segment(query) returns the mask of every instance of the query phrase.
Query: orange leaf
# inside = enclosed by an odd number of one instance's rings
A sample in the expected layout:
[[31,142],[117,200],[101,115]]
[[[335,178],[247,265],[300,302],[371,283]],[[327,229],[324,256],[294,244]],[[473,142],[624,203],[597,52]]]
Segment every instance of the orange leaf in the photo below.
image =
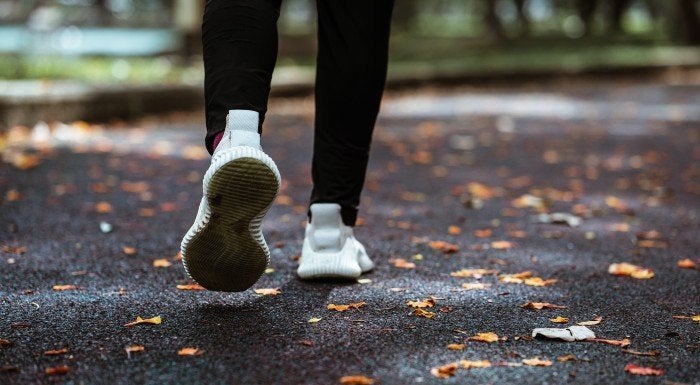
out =
[[401,258],[398,258],[394,259],[390,259],[389,262],[393,264],[395,268],[409,269],[413,269],[416,267],[415,263],[404,260],[406,259]]
[[129,327],[142,324],[147,324],[158,325],[162,323],[162,319],[161,316],[151,317],[153,318],[144,319],[139,316],[137,316],[136,320],[133,322],[128,323],[123,326]]
[[601,316],[597,317],[593,320],[589,321],[585,321],[577,323],[577,325],[582,326],[591,326],[599,324],[603,319],[603,317],[599,317]]
[[541,287],[547,286],[555,283],[559,280],[555,279],[551,279],[545,280],[539,277],[531,277],[533,278],[528,278],[524,279],[523,283],[528,286]]
[[357,376],[345,376],[341,377],[340,382],[341,385],[371,385],[376,381],[371,378],[365,376],[359,375],[355,375]]
[[523,272],[512,274],[503,274],[499,275],[499,281],[506,283],[523,283],[525,278],[529,278],[533,275],[531,271],[525,271]]
[[473,234],[475,237],[480,238],[487,238],[492,236],[492,229],[487,228],[485,229],[479,229],[474,231]]
[[107,202],[103,201],[96,204],[95,204],[94,208],[97,213],[104,214],[112,212],[113,208],[111,204]]
[[625,371],[632,374],[650,376],[659,376],[664,374],[664,370],[659,368],[647,367],[640,366],[635,364],[629,364],[624,367]]
[[509,241],[495,241],[491,242],[491,248],[499,250],[509,249],[514,247],[513,243]]
[[588,341],[591,341],[598,342],[615,346],[625,347],[629,346],[631,343],[630,339],[614,340],[594,338],[592,339],[588,339]]
[[435,317],[434,316],[437,314],[435,312],[427,311],[420,308],[415,308],[413,312],[413,315],[420,317],[431,319]]
[[45,369],[45,373],[48,375],[61,375],[65,374],[69,372],[69,367],[66,365],[61,365],[59,366],[53,367],[49,367]]
[[531,359],[524,359],[523,358],[522,363],[529,366],[550,366],[552,365],[552,361],[547,360],[543,360],[538,357],[535,357]]
[[692,269],[696,268],[696,262],[693,261],[693,260],[686,258],[687,259],[679,260],[677,263],[678,267]]
[[185,284],[183,285],[177,285],[176,288],[180,290],[206,290],[205,288],[198,284]]
[[176,353],[180,356],[197,356],[201,355],[205,352],[204,351],[194,347],[185,347],[181,349]]
[[436,303],[435,299],[431,297],[431,298],[426,299],[421,301],[407,301],[407,305],[414,308],[420,308],[433,307]]
[[478,333],[474,336],[468,337],[467,340],[475,341],[484,342],[490,343],[499,341],[499,337],[496,333],[490,332],[486,332],[482,333]]
[[341,305],[332,304],[328,304],[327,307],[328,310],[334,310],[340,312],[346,311],[352,308],[354,309],[358,309],[366,305],[366,302],[359,302],[357,303],[350,303],[346,305],[341,304]]
[[624,262],[620,263],[614,263],[609,266],[608,272],[613,275],[631,276],[632,278],[641,279],[648,279],[654,277],[654,273],[651,269],[645,268],[628,263]]
[[480,368],[486,368],[491,366],[491,365],[490,361],[486,360],[474,361],[464,360],[460,360],[459,363],[461,367],[465,369]]
[[457,226],[453,225],[452,225],[448,227],[448,233],[451,235],[457,235],[461,234],[461,228]]
[[44,355],[48,356],[59,355],[68,353],[68,349],[66,348],[61,348],[63,349],[55,350],[49,350],[44,352]]
[[556,359],[560,362],[576,361],[577,359],[573,354],[569,354],[567,355],[561,356]]
[[27,249],[26,247],[16,247],[7,245],[3,245],[1,249],[0,249],[2,252],[19,255],[26,253]]
[[141,352],[145,350],[145,347],[140,345],[132,345],[126,347],[125,350],[127,353],[128,354],[139,352]]
[[443,253],[450,254],[459,251],[459,246],[457,245],[442,241],[430,241],[428,244],[431,248],[435,250],[442,251]]
[[55,291],[62,291],[73,290],[77,290],[77,286],[73,285],[54,285],[52,289]]
[[568,307],[566,306],[554,305],[555,304],[540,302],[528,302],[520,306],[523,308],[535,310],[548,309],[564,309]]
[[442,366],[431,368],[431,374],[439,378],[448,378],[453,376],[456,374],[458,367],[458,363],[450,363]]
[[673,318],[678,319],[691,319],[695,322],[699,322],[700,324],[700,315],[695,315],[693,316],[673,316]]
[[450,344],[446,347],[450,350],[463,350],[465,346],[464,344],[460,344],[452,343],[454,344]]
[[478,279],[486,275],[493,275],[498,273],[498,270],[482,269],[460,269],[462,270],[451,272],[450,274],[452,277],[467,278],[473,277]]
[[567,323],[569,322],[569,318],[564,317],[560,316],[555,317],[557,318],[550,319],[551,322],[556,323]]
[[258,289],[254,289],[255,294],[266,295],[275,296],[281,293],[280,288],[262,288]]
[[132,255],[136,253],[136,248],[128,246],[124,246],[122,249],[123,253],[127,255]]
[[172,263],[165,258],[160,258],[162,259],[157,259],[153,260],[153,267],[168,267],[172,265]]

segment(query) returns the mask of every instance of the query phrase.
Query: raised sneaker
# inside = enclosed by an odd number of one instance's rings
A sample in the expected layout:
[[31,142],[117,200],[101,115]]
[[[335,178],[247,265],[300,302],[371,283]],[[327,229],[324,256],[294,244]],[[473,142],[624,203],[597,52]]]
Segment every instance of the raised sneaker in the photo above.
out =
[[224,134],[213,152],[210,166],[203,178],[203,195],[195,221],[183,239],[181,245],[183,264],[188,275],[202,286],[210,290],[223,291],[243,291],[250,287],[260,278],[269,262],[270,253],[261,230],[261,221],[272,204],[279,189],[281,178],[278,170],[272,159],[261,150],[258,129],[258,112],[241,110],[230,110]]
[[304,241],[297,274],[303,279],[312,279],[333,278],[350,279],[357,278],[363,273],[371,270],[374,266],[364,247],[354,236],[353,228],[343,224],[340,212],[340,205],[333,203],[317,203],[310,206],[311,220],[306,227]]

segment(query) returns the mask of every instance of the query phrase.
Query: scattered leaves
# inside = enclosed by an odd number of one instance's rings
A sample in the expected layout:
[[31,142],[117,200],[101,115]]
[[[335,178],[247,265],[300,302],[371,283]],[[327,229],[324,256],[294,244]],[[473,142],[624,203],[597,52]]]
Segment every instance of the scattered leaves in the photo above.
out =
[[557,357],[557,360],[560,362],[577,361],[578,359],[572,354],[568,354],[566,355]]
[[567,323],[569,322],[569,318],[564,317],[560,316],[558,316],[549,320],[554,323]]
[[545,280],[539,277],[530,277],[532,278],[527,278],[522,281],[525,285],[537,287],[543,287],[551,285],[557,282],[559,280],[555,279],[549,279]]
[[568,306],[555,305],[550,303],[542,302],[528,302],[520,306],[523,308],[535,310],[548,309],[566,309],[567,307]]
[[48,375],[61,375],[65,374],[69,372],[69,367],[66,365],[61,365],[59,366],[53,367],[49,367],[45,369],[45,373]]
[[361,375],[356,375],[354,376],[344,376],[340,378],[340,385],[371,385],[375,383],[374,379]]
[[552,361],[548,360],[543,360],[538,357],[533,357],[535,358],[528,359],[524,359],[523,358],[522,363],[529,366],[550,366],[552,365]]
[[327,307],[328,310],[334,310],[340,312],[346,311],[350,309],[358,309],[366,305],[366,302],[362,302],[354,303],[350,303],[346,305],[342,304],[341,305],[333,304],[328,304]]
[[256,294],[263,295],[275,296],[280,294],[281,293],[280,288],[261,288],[257,289],[253,289]]
[[648,279],[654,277],[654,273],[651,269],[645,268],[625,262],[620,263],[614,263],[609,266],[608,271],[610,274],[620,276],[629,276],[633,278],[640,279]]
[[673,316],[673,318],[678,319],[690,319],[696,322],[700,323],[700,313],[699,315],[687,316],[683,316],[679,315]]
[[486,360],[473,361],[467,360],[460,360],[459,363],[460,366],[465,369],[480,368],[486,368],[491,366],[491,365],[490,361]]
[[590,341],[602,343],[611,345],[616,346],[625,347],[629,346],[632,342],[628,339],[616,340],[605,339],[594,338],[590,339],[587,339]]
[[25,247],[16,247],[7,245],[3,245],[1,249],[0,250],[5,253],[7,253],[19,255],[25,254],[27,252],[27,248]]
[[395,268],[409,269],[413,269],[416,267],[415,263],[411,262],[408,261],[402,258],[397,258],[393,259],[390,259],[389,262],[393,264]]
[[181,349],[176,353],[180,356],[197,356],[201,355],[205,352],[195,347],[185,347]]
[[420,308],[415,308],[412,314],[416,316],[431,319],[435,317],[436,313],[434,312],[424,310]]
[[627,364],[624,368],[625,372],[632,374],[638,375],[653,376],[659,376],[664,374],[664,370],[659,368],[647,367],[640,366],[635,364]]
[[483,333],[478,333],[474,336],[468,337],[467,340],[483,342],[490,343],[499,341],[499,337],[496,333],[490,332],[481,332]]
[[132,322],[126,324],[123,326],[129,327],[144,324],[158,325],[162,323],[162,319],[161,316],[156,316],[151,318],[145,319],[139,316],[137,316],[136,320]]
[[492,285],[490,284],[486,284],[476,282],[478,283],[463,283],[462,286],[465,290],[484,290],[490,287]]
[[418,301],[407,301],[407,305],[414,308],[420,308],[433,307],[436,303],[434,296],[429,298],[424,300]]
[[624,353],[636,355],[645,356],[656,356],[660,355],[660,351],[656,350],[647,352],[643,352],[632,349],[622,349],[620,350]]
[[313,317],[311,318],[306,322],[314,324],[319,322],[319,321],[323,319],[319,317]]

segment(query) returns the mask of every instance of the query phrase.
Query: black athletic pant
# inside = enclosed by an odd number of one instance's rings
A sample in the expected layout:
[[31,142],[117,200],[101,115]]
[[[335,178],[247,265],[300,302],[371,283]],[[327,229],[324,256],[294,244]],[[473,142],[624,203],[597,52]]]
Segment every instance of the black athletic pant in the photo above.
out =
[[[313,189],[310,203],[337,203],[341,205],[341,214],[346,225],[354,225],[365,176],[372,134],[386,78],[390,24],[393,0],[317,0],[318,18],[318,48],[315,95],[316,111],[314,149],[312,169]],[[206,119],[207,130],[206,145],[211,153],[214,136],[225,128],[225,119],[229,109],[245,109],[259,112],[261,126],[266,111],[271,79],[277,55],[277,23],[281,0],[206,0],[203,25]]]

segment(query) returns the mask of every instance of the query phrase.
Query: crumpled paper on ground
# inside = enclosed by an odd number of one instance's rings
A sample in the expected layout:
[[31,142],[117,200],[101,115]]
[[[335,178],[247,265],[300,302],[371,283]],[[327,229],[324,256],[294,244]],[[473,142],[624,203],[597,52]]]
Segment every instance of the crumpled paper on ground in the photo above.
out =
[[594,332],[585,326],[571,326],[566,328],[535,328],[532,333],[532,337],[535,338],[539,335],[549,338],[556,339],[560,339],[568,342],[596,338]]

